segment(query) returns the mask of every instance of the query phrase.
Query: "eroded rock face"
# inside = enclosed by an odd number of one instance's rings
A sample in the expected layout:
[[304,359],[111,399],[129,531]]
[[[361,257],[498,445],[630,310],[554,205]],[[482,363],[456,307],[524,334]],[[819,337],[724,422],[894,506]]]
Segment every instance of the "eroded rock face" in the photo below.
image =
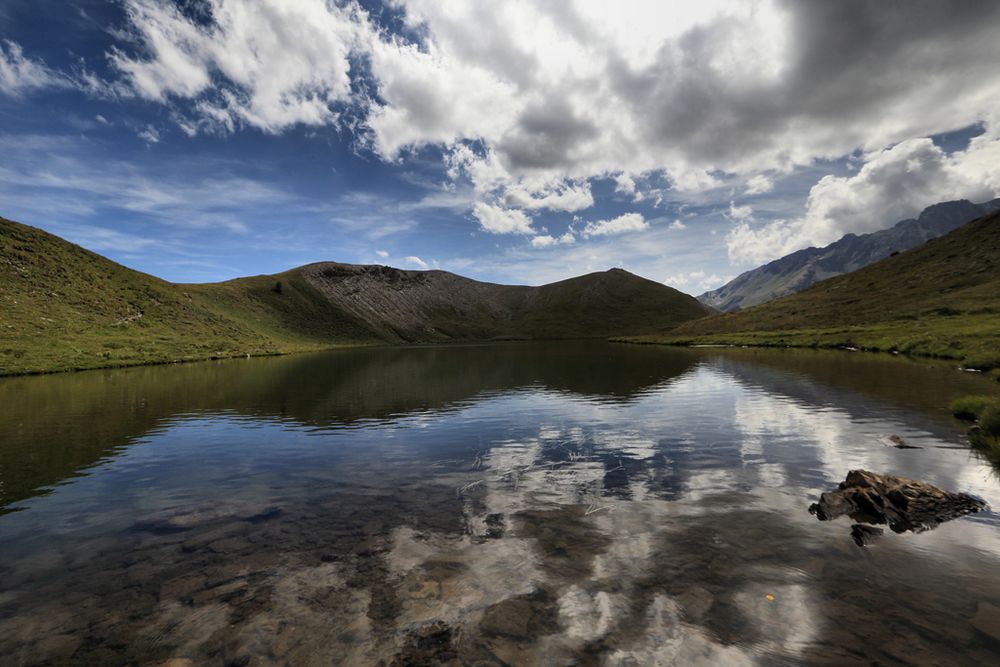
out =
[[[898,533],[930,530],[947,521],[988,508],[986,501],[964,493],[952,493],[925,482],[897,476],[878,474],[863,470],[852,470],[836,490],[823,493],[818,502],[810,506],[809,511],[823,522],[846,515],[860,524],[888,525],[891,530]],[[878,537],[877,531],[861,526],[854,526],[851,533],[858,545],[865,546]]]

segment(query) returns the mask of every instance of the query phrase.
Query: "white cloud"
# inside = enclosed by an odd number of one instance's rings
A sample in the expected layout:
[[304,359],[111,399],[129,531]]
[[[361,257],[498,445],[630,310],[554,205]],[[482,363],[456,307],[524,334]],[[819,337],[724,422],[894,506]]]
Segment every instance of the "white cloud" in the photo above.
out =
[[479,222],[481,228],[485,231],[495,234],[533,234],[534,230],[531,225],[531,219],[522,211],[515,209],[507,209],[477,201],[473,209],[473,214]]
[[461,139],[494,139],[513,121],[520,103],[515,88],[486,69],[443,54],[432,41],[423,49],[396,39],[382,40],[371,33],[367,46],[371,56],[373,70],[378,79],[378,92],[384,103],[373,106],[367,120],[377,152],[387,159],[395,159],[403,148],[433,143],[451,144]]
[[[114,50],[110,58],[136,95],[173,105],[187,99],[176,119],[186,133],[208,130],[232,132],[243,124],[276,133],[296,124],[343,126],[363,135],[362,142],[387,161],[401,159],[409,149],[433,144],[444,148],[452,178],[468,178],[480,202],[503,202],[507,209],[578,211],[592,206],[591,179],[614,178],[618,192],[640,198],[632,175],[663,177],[677,193],[703,192],[746,177],[744,195],[772,192],[774,182],[763,173],[786,173],[821,159],[837,159],[859,148],[872,153],[906,140],[961,128],[988,118],[1000,99],[1000,40],[994,39],[1000,16],[998,3],[927,2],[917,10],[891,3],[863,3],[846,12],[836,3],[719,0],[697,4],[569,1],[561,3],[399,0],[395,2],[417,43],[387,30],[355,4],[313,0],[205,0],[212,19],[206,25],[191,20],[170,4],[152,0],[124,0],[137,52]],[[17,67],[19,80],[32,81],[41,76],[19,53],[4,56],[6,82]],[[530,234],[530,222],[507,211],[498,228]],[[831,197],[837,183],[817,183],[817,201]],[[351,67],[352,54],[370,65],[360,77]],[[487,211],[484,229],[501,217]]]
[[641,213],[627,213],[612,219],[588,222],[584,228],[583,233],[584,237],[603,236],[610,236],[646,230],[650,227]]
[[640,201],[644,198],[642,192],[638,191],[635,181],[630,174],[624,172],[613,176],[616,184],[615,192],[627,195],[631,197],[633,201]]
[[222,228],[241,234],[249,231],[242,219],[247,210],[288,209],[296,200],[291,194],[270,184],[229,173],[230,165],[201,162],[196,165],[182,162],[161,168],[140,169],[134,164],[104,159],[96,169],[92,143],[74,138],[0,134],[0,153],[6,158],[0,166],[0,196],[5,202],[24,201],[19,208],[39,220],[51,219],[50,209],[56,205],[72,210],[73,217],[96,214],[100,209],[117,208],[130,215],[148,216],[169,226],[193,229]]
[[71,86],[70,81],[58,73],[50,69],[42,62],[25,57],[21,46],[14,42],[5,40],[0,45],[0,91],[12,97],[18,97],[30,91],[45,88]]
[[737,206],[734,202],[730,202],[730,205],[728,214],[731,219],[741,222],[752,219],[753,209],[749,205]]
[[506,188],[505,195],[505,203],[509,206],[531,209],[548,209],[558,211],[573,212],[583,210],[592,206],[594,201],[589,184],[562,184],[547,188],[543,187],[532,193],[524,184],[516,184]]
[[[749,193],[763,193],[765,169],[785,171],[820,157],[839,157],[860,146],[869,150],[977,122],[994,107],[1000,91],[1000,43],[992,38],[1000,9],[987,3],[931,3],[917,13],[876,3],[848,12],[810,3],[715,1],[688,7],[675,3],[561,3],[398,0],[406,22],[422,40],[417,45],[377,28],[359,7],[316,0],[207,0],[213,20],[208,26],[197,24],[169,5],[151,0],[126,0],[126,9],[142,55],[114,51],[111,58],[137,93],[149,99],[191,98],[205,121],[226,130],[239,121],[273,132],[296,123],[336,123],[335,106],[360,102],[373,147],[389,160],[410,146],[481,141],[513,179],[542,176],[550,181],[661,172],[683,191],[716,186],[716,172],[759,174],[748,182]],[[351,52],[369,56],[378,97],[351,98]],[[468,26],[493,26],[488,36]],[[866,64],[880,62],[878,73]]]
[[675,219],[669,226],[670,229],[683,230],[688,227],[679,219]]
[[947,154],[927,138],[907,140],[887,149],[870,154],[861,168],[850,177],[826,176],[813,186],[808,196],[804,216],[790,220],[778,220],[755,226],[749,213],[745,217],[730,214],[737,223],[726,238],[731,261],[742,264],[761,263],[807,246],[824,246],[849,233],[870,233],[916,215],[925,207],[940,201],[964,198],[979,202],[1000,195],[1000,139],[994,126],[990,124],[984,134],[974,139],[966,150]]
[[111,63],[124,74],[135,93],[147,99],[164,102],[172,97],[196,100],[201,125],[230,132],[240,122],[275,133],[295,124],[319,125],[335,123],[337,116],[330,106],[350,98],[349,54],[357,42],[363,26],[355,10],[319,0],[208,0],[213,22],[207,26],[198,25],[181,13],[173,4],[151,0],[126,0],[125,8],[136,38],[145,48],[146,54],[132,57],[117,49],[110,54]]
[[744,194],[748,196],[767,193],[773,191],[774,187],[774,181],[766,175],[760,174],[749,179],[746,183],[746,187]]
[[139,137],[149,144],[154,144],[159,142],[160,136],[156,128],[150,125],[137,133]]
[[531,241],[532,247],[539,248],[544,248],[556,245],[565,245],[575,243],[575,237],[572,232],[568,231],[558,237],[548,235],[541,235],[533,237]]
[[404,258],[403,263],[408,266],[415,267],[421,270],[428,270],[430,267],[430,265],[418,256],[408,256]]
[[388,258],[389,254],[387,251],[383,250],[376,250],[376,255],[381,258],[386,259],[384,258]]
[[680,273],[667,277],[663,282],[666,284],[682,291],[689,290],[693,293],[700,293],[720,286],[732,280],[732,276],[721,276],[714,273],[708,274],[703,270],[697,270],[684,273]]

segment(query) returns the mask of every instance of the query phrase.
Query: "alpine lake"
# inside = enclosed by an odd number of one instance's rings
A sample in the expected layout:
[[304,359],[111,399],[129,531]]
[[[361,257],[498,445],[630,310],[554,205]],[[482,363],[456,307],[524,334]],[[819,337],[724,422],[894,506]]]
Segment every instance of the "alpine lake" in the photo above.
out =
[[920,480],[1000,506],[1000,477],[991,462],[975,452],[946,406],[957,395],[1000,393],[1000,384],[950,364],[847,352],[659,347],[565,341],[436,347],[346,349],[322,353],[0,379],[0,665],[700,665],[1000,665],[1000,518],[988,509],[916,530],[885,533],[861,547],[847,516],[822,522],[808,508],[857,469]]

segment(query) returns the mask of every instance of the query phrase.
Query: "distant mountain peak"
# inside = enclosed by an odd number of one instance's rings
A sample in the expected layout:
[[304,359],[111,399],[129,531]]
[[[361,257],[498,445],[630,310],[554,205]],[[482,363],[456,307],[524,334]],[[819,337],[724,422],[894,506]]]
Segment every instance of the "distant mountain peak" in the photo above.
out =
[[822,280],[854,271],[887,257],[893,253],[908,250],[929,240],[943,235],[972,220],[1000,209],[1000,198],[979,205],[963,199],[936,203],[925,208],[917,217],[900,221],[888,228],[868,234],[847,233],[839,240],[822,248],[812,247],[801,249],[740,275],[722,287],[702,294],[697,298],[703,303],[717,309],[729,312],[746,308],[803,290]]

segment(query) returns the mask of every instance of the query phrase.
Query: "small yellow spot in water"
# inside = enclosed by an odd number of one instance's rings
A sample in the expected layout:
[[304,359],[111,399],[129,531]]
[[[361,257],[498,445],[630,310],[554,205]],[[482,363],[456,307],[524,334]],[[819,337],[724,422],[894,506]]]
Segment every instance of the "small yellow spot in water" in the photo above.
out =
[[776,598],[771,594],[768,594],[765,596],[768,601],[772,601]]

